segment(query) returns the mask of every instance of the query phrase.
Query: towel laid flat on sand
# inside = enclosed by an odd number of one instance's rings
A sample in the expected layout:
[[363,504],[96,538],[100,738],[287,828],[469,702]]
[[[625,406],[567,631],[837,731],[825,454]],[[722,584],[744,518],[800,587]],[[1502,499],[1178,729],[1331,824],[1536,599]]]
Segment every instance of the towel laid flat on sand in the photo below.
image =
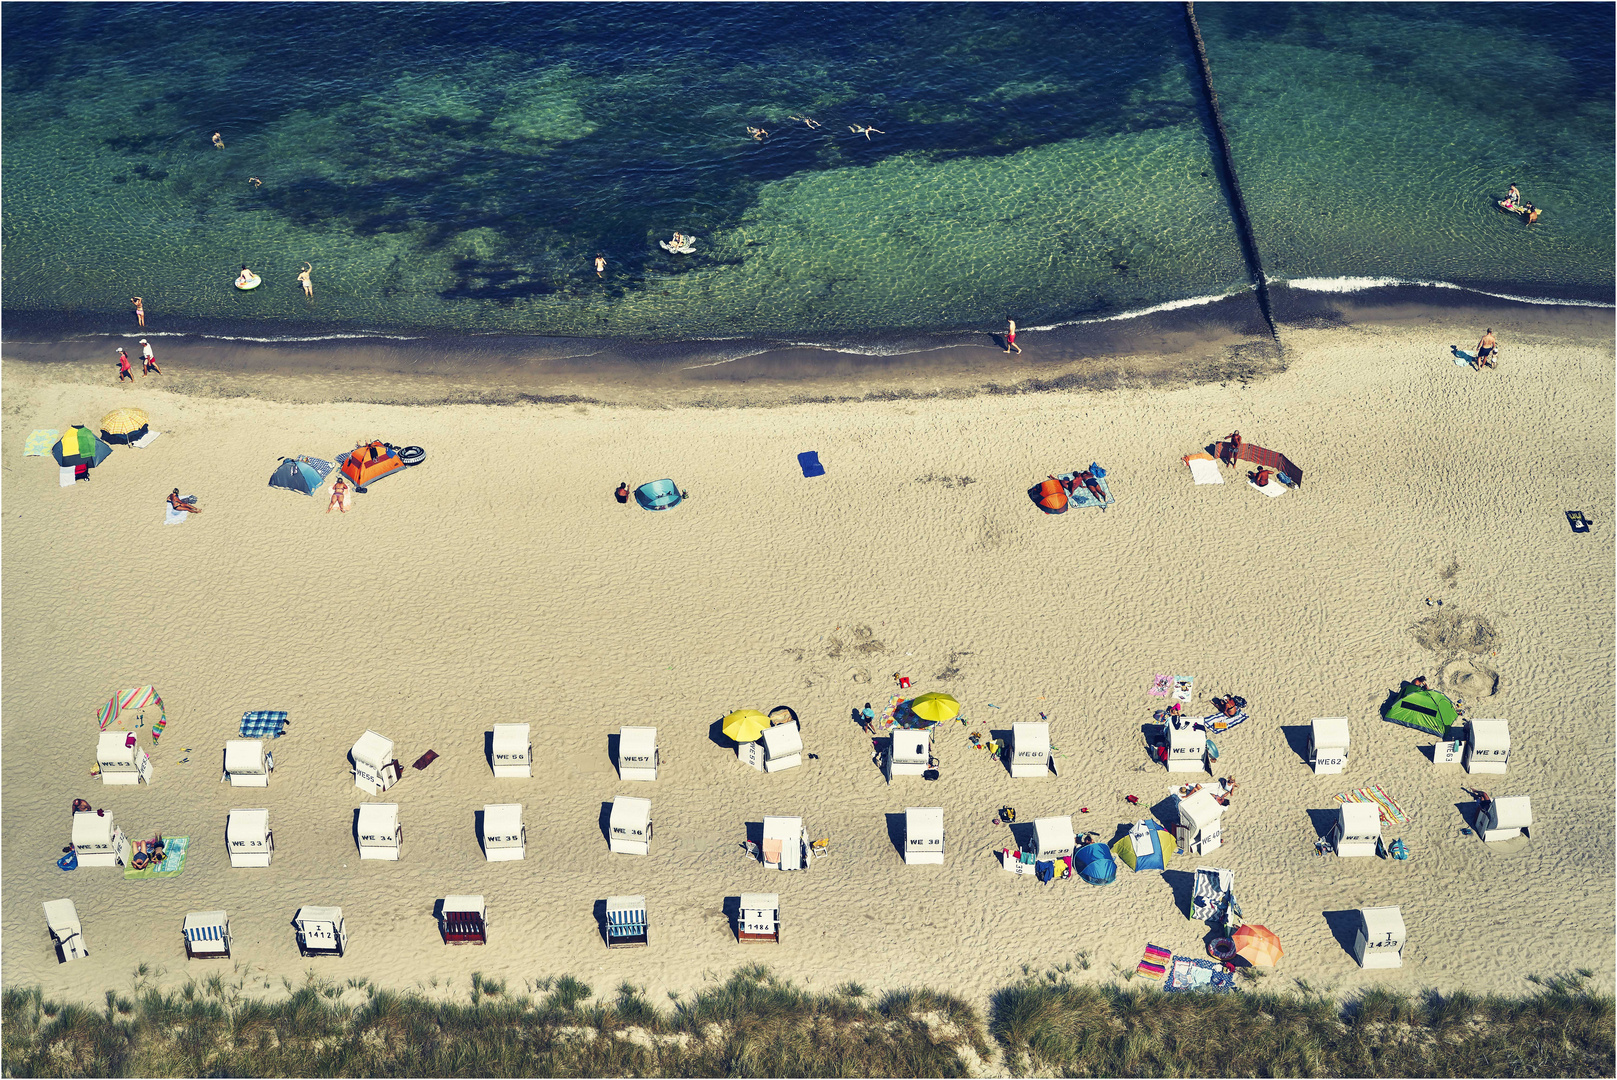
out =
[[1164,674],[1158,674],[1153,677],[1153,684],[1148,692],[1148,696],[1161,697],[1167,697],[1172,687],[1172,676]]
[[824,475],[826,471],[824,466],[819,461],[817,451],[800,452],[797,457],[804,477],[814,477]]
[[160,436],[162,432],[154,430],[148,430],[147,434],[134,441],[131,445],[137,448],[146,448]]
[[1195,484],[1223,484],[1224,480],[1219,471],[1218,465],[1212,456],[1204,452],[1184,456],[1183,461],[1190,468]]
[[430,750],[414,762],[413,767],[418,770],[425,770],[438,756],[435,751]]
[[1164,986],[1165,991],[1174,992],[1196,990],[1206,990],[1216,992],[1226,992],[1234,990],[1234,977],[1232,972],[1206,959],[1176,955],[1172,959],[1172,968],[1170,976]]
[[1173,680],[1173,688],[1172,695],[1174,699],[1187,703],[1192,700],[1193,692],[1194,676],[1176,676]]
[[1202,718],[1201,722],[1209,732],[1223,732],[1243,723],[1250,717],[1246,710],[1240,710],[1233,716],[1227,716],[1221,712],[1215,713]]
[[1272,478],[1268,484],[1261,487],[1249,478],[1248,483],[1253,489],[1271,498],[1278,498],[1286,492],[1286,487]]
[[25,443],[24,456],[45,456],[49,454],[53,445],[59,440],[60,432],[55,429],[37,429],[30,434]]
[[172,506],[165,503],[165,510],[164,525],[170,525],[183,524],[192,516],[189,512],[181,511],[176,509]]
[[1345,805],[1350,802],[1365,803],[1373,803],[1379,807],[1381,820],[1385,823],[1403,825],[1409,821],[1409,816],[1399,804],[1387,793],[1382,785],[1377,784],[1335,795],[1334,800]]
[[[1069,507],[1101,506],[1102,504],[1092,497],[1083,483],[1077,483],[1069,495]],[[1098,486],[1106,496],[1106,506],[1110,506],[1114,502],[1109,486],[1109,482],[1103,477],[1097,475],[1096,480]],[[1076,473],[1067,473],[1061,475],[1060,479],[1067,480],[1076,480]]]
[[263,710],[244,712],[239,728],[240,736],[244,738],[258,738],[262,737],[279,738],[282,734],[288,715],[286,711]]
[[184,869],[189,837],[163,837],[163,844],[165,858],[155,867],[151,867],[141,870],[126,868],[124,874],[126,880],[152,878],[168,878],[178,876]]
[[1154,980],[1161,981],[1167,973],[1168,967],[1172,960],[1172,955],[1170,950],[1154,945],[1148,944],[1138,965],[1137,970],[1142,977]]
[[75,468],[72,466],[61,466],[59,469],[59,486],[64,487],[72,487],[75,482]]

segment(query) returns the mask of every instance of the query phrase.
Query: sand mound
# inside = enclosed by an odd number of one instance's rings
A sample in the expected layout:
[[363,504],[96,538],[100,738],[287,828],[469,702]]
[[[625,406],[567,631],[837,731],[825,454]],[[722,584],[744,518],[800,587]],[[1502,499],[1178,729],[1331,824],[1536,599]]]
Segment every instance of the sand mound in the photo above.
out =
[[1499,641],[1498,632],[1490,620],[1480,614],[1468,614],[1450,610],[1443,610],[1420,621],[1411,629],[1415,639],[1423,648],[1440,653],[1457,653],[1466,652],[1478,654],[1492,650]]
[[1452,661],[1443,668],[1441,679],[1444,688],[1465,699],[1479,699],[1493,696],[1498,691],[1499,677],[1497,672],[1480,662],[1460,659]]

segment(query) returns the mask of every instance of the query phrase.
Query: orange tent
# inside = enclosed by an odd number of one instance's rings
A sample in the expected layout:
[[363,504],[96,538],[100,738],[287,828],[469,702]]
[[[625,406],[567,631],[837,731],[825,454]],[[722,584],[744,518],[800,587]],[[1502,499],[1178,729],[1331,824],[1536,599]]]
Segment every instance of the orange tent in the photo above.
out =
[[343,464],[341,468],[341,473],[358,487],[362,488],[406,466],[397,452],[383,442],[374,441],[357,447]]
[[1039,485],[1036,491],[1035,500],[1042,510],[1047,513],[1056,514],[1067,512],[1068,504],[1068,496],[1060,481],[1053,479],[1048,479]]

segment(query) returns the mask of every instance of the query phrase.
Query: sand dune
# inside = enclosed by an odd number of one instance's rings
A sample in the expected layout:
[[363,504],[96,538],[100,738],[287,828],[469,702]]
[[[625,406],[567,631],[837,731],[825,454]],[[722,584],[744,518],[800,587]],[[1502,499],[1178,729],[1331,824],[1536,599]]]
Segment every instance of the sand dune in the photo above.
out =
[[[1190,872],[1199,864],[1231,867],[1246,916],[1278,933],[1288,952],[1276,975],[1343,992],[1369,985],[1527,991],[1529,976],[1589,966],[1613,989],[1613,353],[1609,340],[1515,339],[1502,369],[1479,376],[1447,362],[1447,330],[1291,330],[1287,372],[1249,385],[783,407],[767,410],[280,404],[77,383],[46,366],[4,366],[3,474],[5,981],[93,999],[147,962],[174,981],[218,968],[185,960],[178,928],[187,910],[228,908],[240,963],[278,988],[305,970],[288,923],[300,903],[343,905],[352,950],[319,970],[396,986],[574,973],[604,991],[629,978],[661,997],[760,959],[809,984],[936,985],[979,1000],[1022,972],[1089,954],[1093,978],[1133,967],[1147,941],[1201,956],[1205,925],[1187,921]],[[991,853],[1010,839],[992,811],[1067,815],[1105,836],[1167,795],[1171,780],[1141,750],[1157,673],[1195,674],[1198,716],[1217,692],[1246,696],[1253,720],[1221,738],[1220,774],[1240,779],[1222,851],[1096,889],[1004,874]],[[1509,718],[1514,745],[1508,776],[1475,779],[1423,756],[1428,739],[1377,719],[1386,692],[1420,672],[1464,698],[1470,715]],[[940,729],[941,781],[883,781],[849,709],[888,698],[895,671],[962,700],[968,722]],[[379,483],[345,517],[264,484],[281,454],[333,455],[370,436],[428,447],[425,465]],[[111,810],[130,835],[190,835],[188,868],[174,881],[126,881],[113,869],[56,870],[75,795]],[[142,681],[160,688],[170,716],[150,788],[104,788],[89,776],[100,699]],[[149,451],[118,450],[86,486],[59,490],[54,463],[20,456],[26,434],[139,402],[165,434]],[[1312,842],[1336,791],[1381,783],[1410,811],[1410,862],[1316,857]],[[358,861],[347,750],[366,727],[394,738],[406,778],[378,801],[398,801],[406,838],[400,863]],[[1307,487],[1271,501],[1239,482],[1195,488],[1179,458],[1233,429],[1300,462]],[[744,769],[709,731],[732,708],[796,708],[811,761],[777,776]],[[290,711],[267,792],[220,784],[221,749],[245,709]],[[1336,911],[1400,903],[1410,935],[1402,970],[1361,973],[1346,951]],[[1471,779],[1495,793],[1534,796],[1534,841],[1511,855],[1459,834]],[[763,814],[798,814],[832,852],[802,875],[765,872],[738,845]],[[1016,782],[966,739],[1049,714],[1060,775]],[[1025,497],[1031,483],[1094,460],[1109,469],[1116,507],[1045,517]],[[267,805],[279,848],[271,869],[229,869],[222,834],[227,810]],[[743,890],[781,893],[783,944],[744,951],[734,943],[721,904]],[[617,793],[651,797],[657,836],[646,859],[608,854],[602,809]],[[593,903],[615,893],[647,894],[652,947],[608,952],[594,927]],[[947,864],[906,869],[892,819],[912,804],[946,808]],[[520,801],[529,833],[525,862],[486,864],[473,829],[483,804]],[[657,725],[665,764],[655,784],[620,783],[606,748],[622,724]],[[1313,716],[1349,716],[1354,742],[1346,775],[1315,778],[1301,759],[1302,730]],[[531,722],[538,764],[532,781],[492,779],[483,734],[499,721]],[[431,914],[439,897],[486,893],[492,945],[445,948]],[[92,958],[56,965],[39,904],[62,895],[78,902]],[[666,476],[690,490],[689,502],[665,514],[616,505],[611,489]],[[164,527],[161,498],[173,486],[198,495],[205,512],[182,527]],[[793,455],[817,449],[828,475],[804,480]],[[1585,537],[1566,528],[1568,507],[1595,520]],[[430,747],[441,757],[423,772],[407,766]]]

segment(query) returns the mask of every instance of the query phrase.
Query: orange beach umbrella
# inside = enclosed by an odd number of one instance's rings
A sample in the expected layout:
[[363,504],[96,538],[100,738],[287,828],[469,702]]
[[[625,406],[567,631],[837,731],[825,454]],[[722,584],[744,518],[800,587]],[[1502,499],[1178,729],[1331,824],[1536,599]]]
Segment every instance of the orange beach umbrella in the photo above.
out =
[[1254,966],[1265,967],[1274,967],[1283,955],[1283,949],[1277,936],[1265,927],[1242,924],[1235,932],[1233,936],[1237,954]]

